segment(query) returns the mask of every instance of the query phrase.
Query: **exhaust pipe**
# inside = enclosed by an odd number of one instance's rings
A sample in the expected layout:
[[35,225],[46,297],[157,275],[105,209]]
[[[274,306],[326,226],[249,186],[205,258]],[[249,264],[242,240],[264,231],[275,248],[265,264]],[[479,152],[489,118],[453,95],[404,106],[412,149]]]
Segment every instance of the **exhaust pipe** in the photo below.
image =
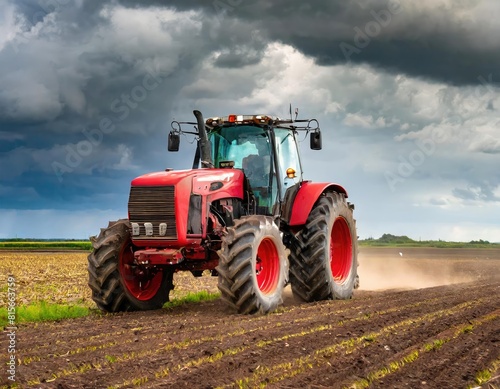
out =
[[200,138],[199,142],[199,146],[201,153],[201,168],[209,168],[214,167],[211,152],[211,144],[208,138],[203,117],[202,113],[198,110],[194,110],[193,113],[197,120],[198,133]]

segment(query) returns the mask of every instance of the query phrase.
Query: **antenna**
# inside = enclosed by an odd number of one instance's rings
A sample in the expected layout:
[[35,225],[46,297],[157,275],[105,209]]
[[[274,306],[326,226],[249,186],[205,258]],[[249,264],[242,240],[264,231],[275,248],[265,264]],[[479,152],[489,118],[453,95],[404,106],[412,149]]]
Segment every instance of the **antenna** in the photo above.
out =
[[299,110],[297,109],[299,108],[295,108],[294,112],[295,116],[295,119],[293,118],[292,113],[292,105],[290,102],[289,109],[290,121],[292,121],[292,122],[297,119]]

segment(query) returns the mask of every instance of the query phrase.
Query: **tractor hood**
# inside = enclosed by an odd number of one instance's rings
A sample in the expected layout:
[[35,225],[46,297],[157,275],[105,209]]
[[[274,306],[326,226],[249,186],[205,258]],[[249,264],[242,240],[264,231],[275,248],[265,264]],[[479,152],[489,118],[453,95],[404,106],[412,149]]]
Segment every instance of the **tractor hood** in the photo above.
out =
[[145,246],[184,247],[191,244],[199,244],[199,239],[205,238],[208,214],[208,210],[214,201],[233,198],[243,199],[244,193],[244,173],[238,169],[218,169],[208,168],[202,169],[157,172],[148,174],[135,178],[132,182],[128,207],[130,220],[132,227],[132,239],[137,246]]
[[133,186],[165,186],[176,185],[185,180],[191,178],[193,183],[193,191],[203,190],[206,184],[209,188],[212,183],[221,183],[215,185],[219,188],[230,183],[241,183],[243,179],[243,172],[237,169],[194,169],[192,170],[185,170],[156,172],[143,175],[134,179],[131,184]]
[[145,174],[134,179],[131,184],[133,186],[155,186],[174,185],[178,183],[187,177],[191,176],[195,176],[199,170],[183,170],[175,171],[166,171],[156,172]]

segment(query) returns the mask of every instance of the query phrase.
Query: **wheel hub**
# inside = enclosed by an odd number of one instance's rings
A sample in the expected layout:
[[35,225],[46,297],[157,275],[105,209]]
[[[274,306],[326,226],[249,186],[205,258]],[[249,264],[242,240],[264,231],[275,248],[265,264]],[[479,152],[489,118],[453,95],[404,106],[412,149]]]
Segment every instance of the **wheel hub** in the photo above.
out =
[[122,249],[120,256],[120,271],[124,285],[128,291],[130,293],[139,300],[148,300],[154,296],[155,296],[162,284],[163,274],[162,270],[154,266],[142,264],[138,263],[134,257],[133,248],[129,246]]
[[277,249],[273,241],[266,237],[260,244],[257,252],[255,269],[258,286],[261,292],[265,294],[270,294],[275,291],[278,284],[280,273],[280,261]]
[[346,280],[350,273],[352,265],[352,241],[350,231],[346,221],[343,217],[338,217],[335,221],[332,229],[330,243],[330,265],[332,274],[335,282],[342,283]]

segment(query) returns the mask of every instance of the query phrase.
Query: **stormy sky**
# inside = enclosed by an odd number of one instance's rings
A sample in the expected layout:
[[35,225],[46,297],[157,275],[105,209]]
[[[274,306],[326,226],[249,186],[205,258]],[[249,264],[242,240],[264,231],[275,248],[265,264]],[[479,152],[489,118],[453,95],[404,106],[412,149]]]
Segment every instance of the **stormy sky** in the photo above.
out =
[[355,207],[359,238],[380,237],[384,232],[424,239],[500,241],[500,23],[500,3],[495,0],[425,0],[414,2],[377,0],[323,1],[268,0],[158,1],[9,0],[0,2],[0,238],[16,237],[51,238],[85,238],[95,234],[111,220],[126,217],[130,180],[143,173],[171,168],[190,168],[194,148],[189,137],[182,138],[181,153],[167,153],[166,144],[171,120],[193,120],[192,109],[199,109],[206,116],[263,113],[287,118],[290,104],[299,108],[299,118],[318,118],[323,134],[323,151],[309,151],[307,140],[301,144],[305,178],[317,181],[329,181],[344,184]]

